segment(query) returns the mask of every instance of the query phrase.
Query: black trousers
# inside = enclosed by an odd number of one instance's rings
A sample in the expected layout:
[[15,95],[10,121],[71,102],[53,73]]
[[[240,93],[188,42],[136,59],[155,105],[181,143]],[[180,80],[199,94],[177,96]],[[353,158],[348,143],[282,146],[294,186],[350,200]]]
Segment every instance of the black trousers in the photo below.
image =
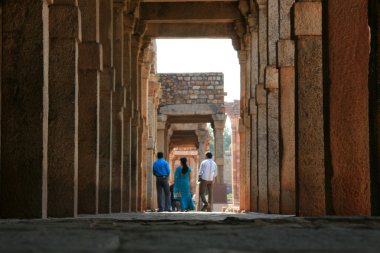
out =
[[[159,211],[169,211],[171,210],[171,206],[170,189],[168,181],[168,177],[156,177],[156,178],[157,198]],[[162,193],[164,190],[165,202],[165,206],[163,207],[163,199]]]

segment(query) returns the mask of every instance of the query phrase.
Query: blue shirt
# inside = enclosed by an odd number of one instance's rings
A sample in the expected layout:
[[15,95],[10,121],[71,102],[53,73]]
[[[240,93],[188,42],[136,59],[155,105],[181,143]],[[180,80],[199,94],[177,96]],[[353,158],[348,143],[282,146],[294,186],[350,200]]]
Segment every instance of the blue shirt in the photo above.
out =
[[155,163],[153,165],[153,174],[156,176],[169,176],[170,172],[170,168],[168,162],[162,158],[155,161]]

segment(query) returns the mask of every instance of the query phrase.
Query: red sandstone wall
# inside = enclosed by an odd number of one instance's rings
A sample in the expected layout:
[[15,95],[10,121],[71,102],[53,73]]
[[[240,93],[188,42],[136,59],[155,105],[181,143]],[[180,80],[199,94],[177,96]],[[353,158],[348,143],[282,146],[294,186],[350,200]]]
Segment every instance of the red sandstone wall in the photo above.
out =
[[369,152],[368,83],[368,70],[370,46],[369,39],[367,0],[336,0],[328,2],[328,13],[329,85],[330,133],[332,172],[332,195],[333,209],[337,215],[369,215],[371,211],[370,204],[370,175]]

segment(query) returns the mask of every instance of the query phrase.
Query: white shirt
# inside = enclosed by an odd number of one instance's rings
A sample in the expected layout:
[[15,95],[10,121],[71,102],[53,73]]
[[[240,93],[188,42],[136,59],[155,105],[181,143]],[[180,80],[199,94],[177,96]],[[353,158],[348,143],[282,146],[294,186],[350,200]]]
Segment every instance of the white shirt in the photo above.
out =
[[201,178],[202,179],[208,181],[213,181],[214,179],[217,175],[217,164],[211,159],[207,159],[203,161],[202,162],[200,166],[199,175]]

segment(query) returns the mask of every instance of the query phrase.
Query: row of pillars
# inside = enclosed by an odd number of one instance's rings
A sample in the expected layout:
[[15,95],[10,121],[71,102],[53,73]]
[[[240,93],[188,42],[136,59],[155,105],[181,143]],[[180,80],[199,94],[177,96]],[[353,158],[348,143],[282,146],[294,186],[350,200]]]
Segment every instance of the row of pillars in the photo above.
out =
[[[236,22],[237,36],[234,40],[234,46],[238,50],[241,69],[241,109],[239,130],[240,134],[241,165],[240,180],[240,209],[269,213],[308,215],[370,215],[378,212],[378,169],[371,161],[372,157],[378,157],[370,141],[371,135],[370,97],[368,87],[369,59],[370,53],[369,42],[371,38],[368,28],[368,1],[310,1],[304,0],[260,1],[253,5],[240,1],[240,9],[245,18],[245,22]],[[349,11],[355,8],[355,16]]]
[[[2,36],[1,43],[1,96],[1,166],[0,189],[0,218],[74,217],[80,214],[91,214],[117,212],[140,211],[147,209],[147,187],[151,187],[152,182],[148,182],[145,157],[149,151],[155,153],[155,129],[148,129],[148,117],[154,117],[157,106],[158,83],[151,75],[155,48],[149,39],[143,40],[144,27],[140,25],[134,15],[137,6],[128,1],[114,0],[94,0],[14,1],[5,1],[1,5]],[[148,108],[148,97],[153,101]],[[148,86],[157,87],[150,92]],[[148,137],[152,144],[148,147]]]

